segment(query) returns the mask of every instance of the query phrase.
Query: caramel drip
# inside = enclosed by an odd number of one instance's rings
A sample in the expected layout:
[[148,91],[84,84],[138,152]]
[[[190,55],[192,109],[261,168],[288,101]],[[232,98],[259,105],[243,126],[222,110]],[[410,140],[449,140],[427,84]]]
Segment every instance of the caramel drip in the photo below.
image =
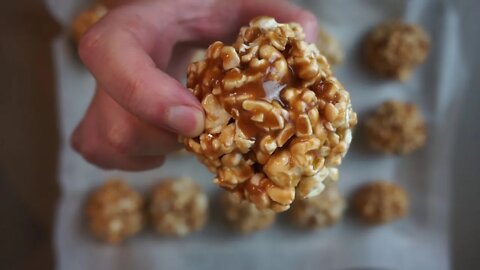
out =
[[255,196],[265,194],[266,190],[270,188],[275,186],[273,182],[270,180],[266,178],[265,178],[260,181],[259,185],[255,185],[250,182],[251,181],[246,181],[242,183],[237,185],[238,186],[233,189],[234,193],[236,191],[242,195],[243,196],[245,190],[248,194]]
[[206,139],[208,143],[206,143],[207,147],[207,148],[203,150],[205,154],[210,155],[214,155],[216,151],[216,149],[214,149],[212,142],[214,138],[212,134],[208,134],[206,137]]
[[251,120],[247,117],[240,117],[238,120],[238,128],[244,133],[246,137],[252,139],[258,137],[259,134],[263,132],[262,131],[257,125],[251,123]]
[[313,86],[313,90],[316,94],[319,97],[327,102],[335,104],[339,97],[338,98],[338,93],[335,93],[332,97],[331,93],[331,89],[334,88],[334,84],[332,82],[322,79],[317,83]]
[[251,181],[246,182],[245,187],[245,191],[246,189],[248,193],[252,195],[260,195],[265,194],[266,190],[270,188],[271,187],[275,186],[272,181],[269,180],[265,178],[263,179],[262,179],[259,185],[255,185],[250,182]]

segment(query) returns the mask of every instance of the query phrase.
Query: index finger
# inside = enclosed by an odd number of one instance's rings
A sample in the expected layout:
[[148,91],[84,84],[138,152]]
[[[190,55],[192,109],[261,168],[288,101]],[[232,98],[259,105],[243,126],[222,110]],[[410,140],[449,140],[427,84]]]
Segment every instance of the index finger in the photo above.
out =
[[[79,47],[79,53],[82,60],[92,73],[113,99],[129,112],[158,127],[166,128],[177,133],[187,136],[193,136],[203,130],[203,111],[200,105],[193,95],[177,81],[166,74],[156,66],[156,64],[148,54],[157,44],[155,34],[159,30],[141,17],[137,9],[130,9],[129,13],[123,11],[109,15],[97,25],[88,31],[81,41]],[[176,39],[166,37],[163,43],[164,57],[159,62],[168,62],[169,53]],[[121,18],[118,13],[126,17]]]
[[[179,23],[185,30],[186,35],[183,40],[194,41],[213,41],[225,39],[238,32],[241,26],[245,25],[253,18],[259,16],[270,16],[281,22],[296,22],[302,25],[306,36],[306,40],[311,42],[315,40],[318,32],[318,23],[314,14],[292,3],[282,0],[258,0],[226,1],[223,0],[219,1],[213,1],[213,4],[207,5],[202,1],[190,1],[189,12],[182,12],[178,10],[182,16],[178,19]],[[180,9],[185,7],[177,7]]]

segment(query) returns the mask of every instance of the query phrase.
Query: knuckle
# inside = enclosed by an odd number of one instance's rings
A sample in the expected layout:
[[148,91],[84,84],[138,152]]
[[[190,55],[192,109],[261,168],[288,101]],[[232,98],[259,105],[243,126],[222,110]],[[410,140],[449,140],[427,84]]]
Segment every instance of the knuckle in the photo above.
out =
[[313,13],[309,11],[304,9],[300,9],[299,12],[299,18],[302,18],[305,23],[314,24],[314,23],[317,24],[318,22],[317,18]]
[[145,83],[141,77],[142,76],[138,76],[135,74],[129,74],[131,75],[126,78],[125,77],[125,82],[124,87],[121,92],[122,94],[121,101],[126,108],[136,108],[139,103],[138,96],[137,92],[138,93],[144,89],[145,85]]
[[96,144],[89,141],[83,141],[79,147],[80,152],[85,160],[91,163],[96,165],[101,166],[101,160],[99,154],[98,148]]
[[99,149],[98,144],[94,143],[83,143],[81,146],[81,150],[80,152],[83,158],[88,162],[100,168],[106,170],[110,170],[115,168],[104,158],[105,155],[111,155],[106,153],[102,153]]
[[93,27],[87,31],[79,41],[78,52],[79,55],[81,60],[82,60],[87,66],[91,59],[95,58],[96,53],[98,50],[100,46],[100,36],[98,32],[95,27]]
[[135,172],[136,171],[141,171],[151,169],[153,169],[160,166],[164,163],[165,157],[163,156],[158,156],[156,157],[147,157],[131,158],[125,159],[115,165],[115,169],[119,169],[129,171]]
[[158,167],[164,164],[165,160],[165,156],[157,156],[159,157],[150,158],[149,162],[143,162],[144,166],[143,166],[142,170],[146,169],[150,169]]
[[127,155],[132,154],[135,150],[135,137],[136,137],[134,129],[128,126],[118,126],[110,129],[106,134],[109,145],[118,153],[122,155]]
[[96,138],[90,137],[91,138],[80,140],[75,143],[75,148],[82,156],[86,161],[99,167],[103,169],[114,169],[110,164],[109,165],[103,157],[108,154],[102,152],[100,147],[101,143],[98,142]]
[[143,17],[131,13],[129,9],[121,8],[112,13],[112,17],[116,17],[119,18],[118,30],[130,34],[133,38],[138,38],[138,32],[146,27],[150,26],[145,22]]
[[94,163],[96,166],[104,170],[111,170],[116,169],[116,168],[110,165],[108,165],[105,163]]
[[309,34],[314,36],[314,38],[317,34],[318,30],[318,20],[317,18],[314,14],[307,10],[301,9],[300,8],[297,12],[295,17],[298,18],[298,22],[303,26],[304,33],[308,35]]

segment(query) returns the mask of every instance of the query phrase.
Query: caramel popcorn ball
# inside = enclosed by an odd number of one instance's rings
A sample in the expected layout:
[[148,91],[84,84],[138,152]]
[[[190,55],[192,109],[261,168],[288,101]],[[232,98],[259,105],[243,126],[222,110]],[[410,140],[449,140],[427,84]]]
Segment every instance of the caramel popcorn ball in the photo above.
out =
[[71,28],[73,38],[76,44],[78,44],[80,40],[90,27],[94,25],[98,21],[107,13],[107,9],[104,5],[100,4],[96,4],[78,14],[73,21]]
[[391,100],[385,102],[377,108],[373,114],[365,123],[365,129],[368,142],[372,149],[388,154],[407,154],[419,148],[425,144],[426,138],[426,124],[418,108],[413,104]]
[[338,40],[336,39],[328,32],[321,26],[318,34],[318,38],[316,44],[321,54],[325,56],[327,60],[330,65],[334,66],[338,65],[342,63],[344,58],[344,53],[342,48]]
[[235,230],[244,234],[248,234],[270,227],[274,222],[276,217],[276,213],[270,209],[259,209],[253,204],[245,200],[243,200],[231,192],[223,192],[221,199],[225,218],[229,225]]
[[268,208],[278,211],[287,210],[295,197],[304,198],[319,194],[323,188],[322,182],[328,178],[337,178],[337,169],[346,153],[352,138],[351,128],[356,124],[356,115],[351,108],[350,95],[333,75],[325,57],[321,55],[315,45],[303,42],[304,34],[302,29],[297,23],[281,24],[269,17],[257,17],[249,25],[241,28],[238,38],[231,47],[217,41],[208,48],[205,60],[190,64],[188,69],[187,86],[201,102],[206,115],[204,133],[197,137],[183,139],[187,149],[195,154],[216,175],[214,183],[252,202],[259,208]]
[[129,237],[134,235],[142,229],[144,223],[143,208],[144,203],[142,197],[125,183],[119,180],[110,180],[92,193],[87,202],[86,209],[86,213],[90,230],[94,235],[100,239],[109,243],[116,244]]
[[375,181],[362,186],[354,195],[352,202],[353,209],[358,217],[365,223],[374,225],[387,223],[407,215],[409,202],[407,195],[403,188],[393,183],[384,181]]
[[165,235],[182,237],[199,230],[203,228],[208,218],[208,198],[199,185],[188,178],[181,178],[179,179],[167,179],[161,182],[153,189],[149,208],[149,212],[152,224],[155,230],[160,234]]
[[343,197],[340,193],[335,183],[328,184],[323,192],[313,197],[302,200],[297,200],[293,203],[292,208],[289,213],[293,223],[299,227],[312,229],[328,227],[338,222],[343,215],[345,208],[345,201]]
[[414,67],[424,62],[427,56],[430,46],[430,39],[427,33],[418,25],[405,23],[397,21],[381,23],[367,35],[364,45],[364,60],[366,64],[370,69],[379,74],[388,77],[404,81],[408,79]]

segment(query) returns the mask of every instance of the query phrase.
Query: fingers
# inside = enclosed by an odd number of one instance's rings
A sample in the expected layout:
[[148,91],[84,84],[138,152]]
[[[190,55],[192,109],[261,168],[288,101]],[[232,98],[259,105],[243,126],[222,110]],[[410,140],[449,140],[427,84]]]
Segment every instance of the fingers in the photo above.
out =
[[121,154],[114,148],[100,140],[100,136],[96,137],[90,137],[87,143],[82,142],[85,139],[78,139],[87,133],[84,132],[84,126],[80,125],[77,129],[72,137],[72,145],[74,149],[81,153],[85,160],[104,169],[117,169],[129,171],[138,171],[156,168],[162,165],[164,161],[164,156],[127,157],[127,156]]
[[[202,108],[196,98],[176,80],[165,73],[174,47],[177,42],[201,42],[224,39],[230,35],[238,32],[239,27],[245,24],[253,17],[261,15],[273,16],[282,22],[296,21],[302,24],[308,38],[312,40],[316,33],[316,19],[312,14],[282,0],[256,0],[234,1],[212,0],[199,1],[193,0],[143,2],[121,7],[113,10],[85,34],[80,43],[79,50],[80,57],[92,73],[104,90],[98,90],[96,95],[83,120],[72,137],[72,144],[87,160],[105,168],[116,168],[128,170],[141,170],[155,167],[163,163],[163,155],[176,147],[176,137],[171,132],[187,136],[197,136],[203,129],[204,117]],[[171,66],[182,66],[181,62],[174,61]],[[179,74],[177,69],[168,69],[174,75]],[[188,48],[184,48],[184,58],[187,59]]]
[[[80,57],[101,85],[105,87],[105,91],[126,110],[157,127],[163,128],[187,136],[196,136],[203,130],[203,111],[199,103],[193,95],[177,81],[159,69],[165,67],[168,62],[173,45],[176,41],[174,37],[168,37],[166,32],[159,36],[163,40],[158,42],[156,40],[159,28],[139,14],[152,12],[145,11],[140,8],[130,7],[115,10],[87,32],[80,42],[79,49]],[[147,54],[151,51],[163,51],[161,55],[156,55],[157,63]],[[159,46],[163,49],[161,50],[154,49]]]
[[178,149],[179,145],[177,141],[176,135],[140,121],[128,113],[113,100],[103,90],[98,90],[84,118],[73,134],[72,139],[72,146],[83,155],[86,160],[102,167],[112,169],[112,168],[128,170],[141,170],[156,167],[162,164],[164,159],[164,154]]
[[158,127],[165,128],[185,136],[196,136],[203,130],[203,111],[198,101],[177,81],[162,71],[169,61],[174,44],[179,41],[195,41],[209,39],[220,39],[227,34],[237,32],[239,27],[253,17],[260,15],[271,15],[282,21],[297,21],[303,24],[308,38],[316,34],[316,20],[312,14],[286,1],[278,0],[214,1],[199,2],[190,0],[170,5],[160,2],[143,3],[139,5],[124,6],[111,12],[88,32],[80,42],[79,51],[81,58],[107,92],[126,110],[144,120]]
[[[280,22],[298,22],[303,26],[306,36],[307,41],[312,42],[316,39],[318,28],[317,18],[310,12],[292,3],[282,0],[258,0],[228,1],[218,0],[206,8],[203,0],[199,3],[190,3],[194,6],[189,13],[182,13],[179,23],[186,29],[185,31],[192,40],[206,40],[210,41],[215,40],[223,40],[238,32],[239,28],[243,25],[247,24],[253,17],[260,16],[271,16],[275,18]],[[189,1],[194,2],[194,0]]]

